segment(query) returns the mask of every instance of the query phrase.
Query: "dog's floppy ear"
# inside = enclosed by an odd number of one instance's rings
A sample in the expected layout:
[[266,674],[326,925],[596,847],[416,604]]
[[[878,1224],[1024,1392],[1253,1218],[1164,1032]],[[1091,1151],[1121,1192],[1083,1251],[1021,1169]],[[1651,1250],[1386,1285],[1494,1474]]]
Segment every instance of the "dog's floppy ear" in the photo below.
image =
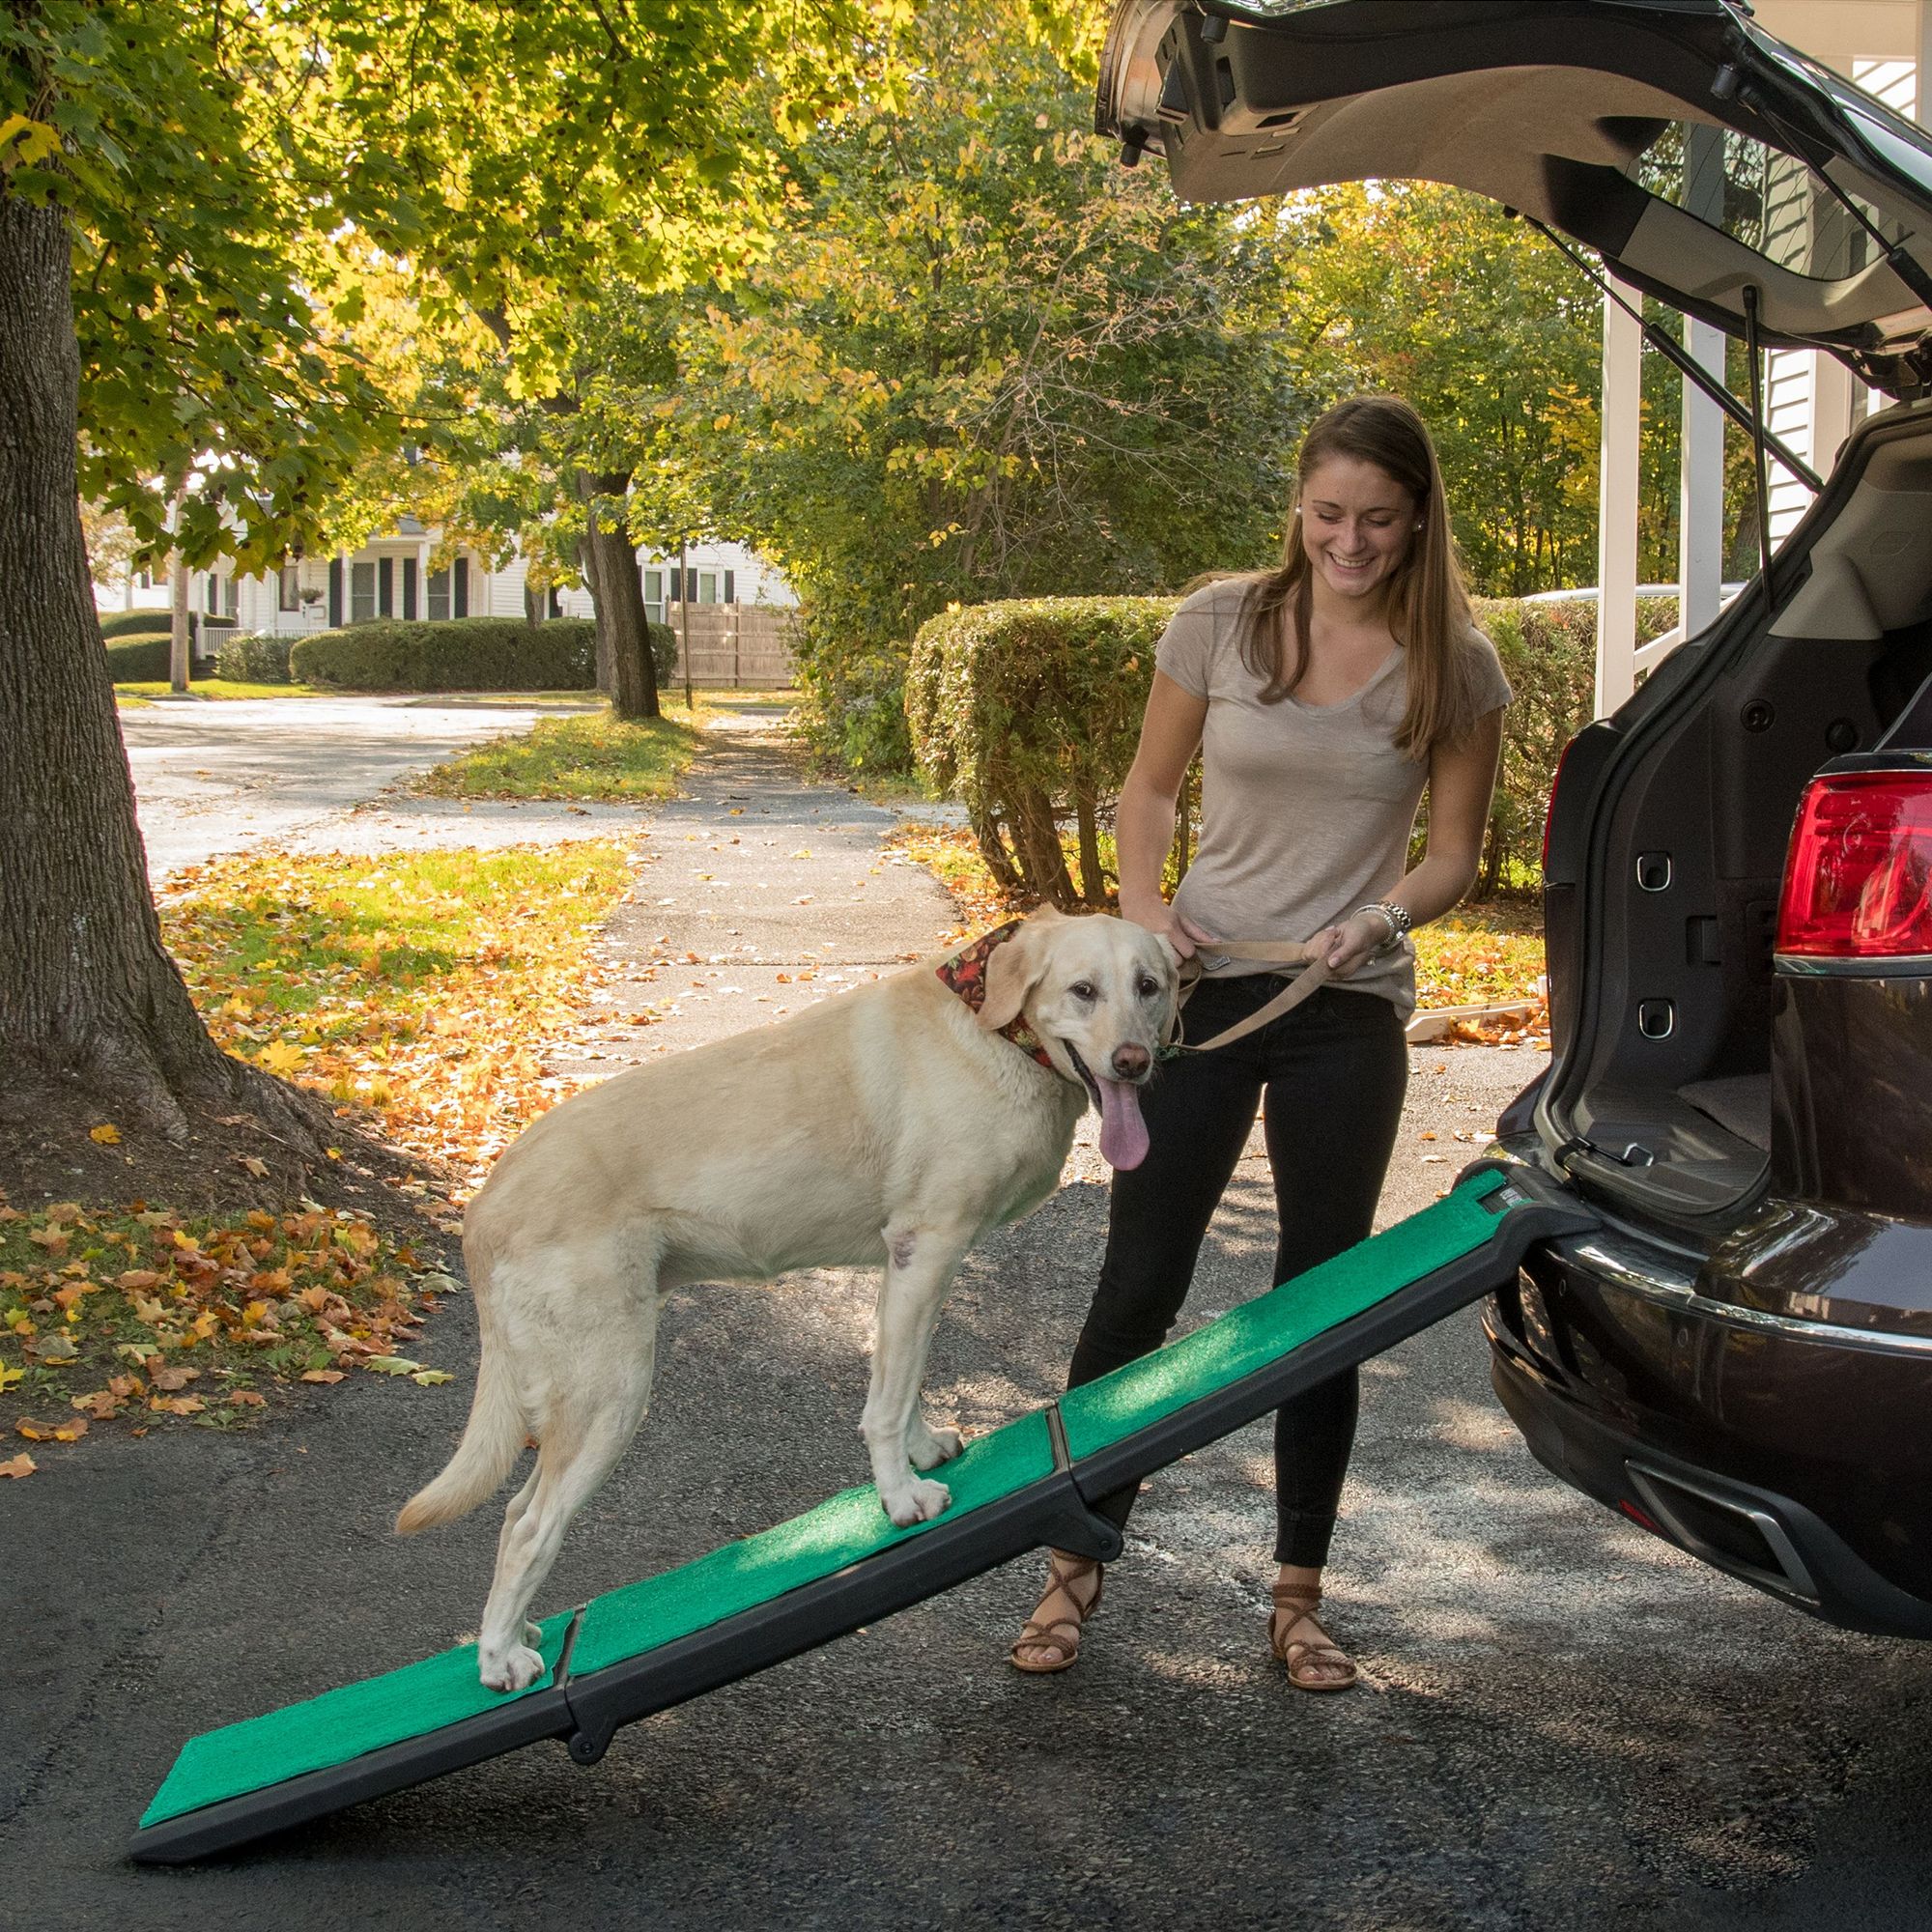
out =
[[1012,936],[992,951],[985,963],[985,996],[978,1016],[980,1026],[990,1031],[1001,1029],[1017,1019],[1030,993],[1044,973],[1039,949],[1028,923],[1022,923]]

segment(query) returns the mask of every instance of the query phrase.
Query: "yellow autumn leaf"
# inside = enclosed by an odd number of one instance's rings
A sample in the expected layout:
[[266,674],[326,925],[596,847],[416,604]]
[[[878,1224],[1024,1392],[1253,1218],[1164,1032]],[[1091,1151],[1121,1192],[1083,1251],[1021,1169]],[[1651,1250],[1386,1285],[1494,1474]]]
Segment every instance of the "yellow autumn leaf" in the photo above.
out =
[[432,1370],[418,1370],[411,1375],[412,1381],[420,1386],[427,1387],[447,1383],[453,1379],[451,1373]]
[[378,1355],[367,1358],[365,1366],[374,1371],[391,1376],[412,1375],[422,1368],[420,1364],[411,1359],[393,1355]]
[[0,1478],[23,1478],[35,1472],[38,1465],[30,1455],[22,1453],[5,1462],[0,1462]]
[[11,1368],[4,1364],[0,1364],[0,1394],[23,1378],[25,1374],[24,1368]]
[[257,1056],[258,1064],[273,1073],[285,1077],[291,1075],[303,1064],[304,1056],[301,1048],[290,1042],[278,1040],[270,1043]]
[[111,1123],[103,1123],[95,1126],[89,1130],[89,1138],[98,1144],[105,1146],[118,1144],[122,1137],[118,1126]]

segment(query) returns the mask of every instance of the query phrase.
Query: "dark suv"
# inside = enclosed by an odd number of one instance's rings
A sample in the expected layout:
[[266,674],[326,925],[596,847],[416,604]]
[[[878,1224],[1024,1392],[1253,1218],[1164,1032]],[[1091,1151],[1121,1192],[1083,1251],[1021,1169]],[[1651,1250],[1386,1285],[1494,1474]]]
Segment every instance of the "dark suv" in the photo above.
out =
[[[1600,259],[1619,278],[1761,346],[1804,346],[1834,353],[1892,404],[1859,426],[1800,527],[1709,629],[1679,646],[1619,710],[1569,745],[1551,801],[1544,867],[1552,1065],[1498,1122],[1499,1153],[1527,1184],[1589,1208],[1598,1231],[1541,1245],[1485,1309],[1496,1390],[1539,1460],[1583,1491],[1717,1566],[1815,1614],[1874,1633],[1932,1636],[1932,140],[1857,88],[1761,33],[1743,7],[1713,0],[1123,0],[1103,50],[1097,123],[1132,158],[1161,153],[1183,198],[1225,201],[1375,176],[1434,178],[1487,194]],[[1760,471],[1773,449],[1758,412],[1723,399],[1757,437]]]

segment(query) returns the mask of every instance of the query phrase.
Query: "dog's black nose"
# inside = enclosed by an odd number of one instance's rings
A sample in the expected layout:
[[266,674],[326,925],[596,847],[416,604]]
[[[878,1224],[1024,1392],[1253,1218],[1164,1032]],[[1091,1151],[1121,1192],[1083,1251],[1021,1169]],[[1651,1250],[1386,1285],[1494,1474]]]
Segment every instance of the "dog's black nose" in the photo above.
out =
[[1123,1044],[1116,1049],[1111,1058],[1111,1065],[1116,1076],[1122,1079],[1138,1079],[1147,1073],[1151,1065],[1151,1056],[1147,1048],[1134,1044]]

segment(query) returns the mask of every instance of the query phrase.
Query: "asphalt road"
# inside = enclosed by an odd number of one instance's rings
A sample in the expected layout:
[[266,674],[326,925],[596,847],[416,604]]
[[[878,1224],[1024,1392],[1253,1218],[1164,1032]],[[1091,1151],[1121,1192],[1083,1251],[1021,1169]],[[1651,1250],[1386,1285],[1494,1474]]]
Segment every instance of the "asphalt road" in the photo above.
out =
[[[670,1926],[1152,1926],[1491,1927],[1923,1926],[1931,1872],[1919,1831],[1932,1652],[1827,1631],[1689,1561],[1560,1486],[1534,1464],[1491,1396],[1473,1310],[1368,1365],[1361,1434],[1330,1579],[1334,1628],[1366,1665],[1365,1689],[1326,1699],[1292,1692],[1265,1653],[1268,1435],[1251,1427],[1153,1480],[1076,1671],[1022,1678],[1004,1660],[1040,1567],[1031,1558],[755,1679],[623,1731],[593,1772],[542,1745],[194,1869],[146,1872],[123,1861],[124,1839],[185,1736],[444,1647],[474,1626],[497,1528],[494,1509],[407,1545],[387,1533],[394,1507],[442,1462],[467,1408],[471,1312],[456,1295],[418,1351],[459,1376],[430,1391],[370,1378],[300,1396],[245,1436],[180,1430],[136,1442],[105,1433],[0,1495],[0,1607],[12,1653],[0,1705],[0,1916],[38,1928]],[[948,918],[930,882],[877,856],[887,817],[746,746],[708,766],[643,841],[639,891],[607,938],[611,959],[653,977],[610,988],[599,1053],[629,1060],[756,1018],[798,997],[803,957],[850,976],[923,943]],[[868,1279],[810,1271],[771,1289],[707,1288],[677,1296],[663,1326],[657,1404],[637,1446],[573,1529],[542,1607],[564,1606],[777,1520],[859,1479]],[[1092,1148],[1076,1148],[1062,1193],[972,1256],[940,1327],[927,1384],[933,1411],[980,1429],[1056,1393],[1092,1281],[1105,1212]],[[1500,1105],[1542,1063],[1530,1050],[1418,1049],[1409,1108],[1381,1213],[1392,1220],[1434,1198]],[[1214,1228],[1186,1319],[1208,1317],[1262,1287],[1271,1241],[1264,1164],[1244,1162]],[[667,995],[666,963],[692,952],[676,1011],[639,1029],[621,1008]],[[804,897],[820,910],[813,943],[780,911]]]
[[526,730],[534,721],[574,708],[396,697],[347,696],[245,700],[161,700],[121,707],[120,722],[133,778],[151,880],[156,884],[183,866],[267,843],[289,851],[369,850],[453,843],[496,845],[637,824],[636,809],[482,801],[470,807],[381,794],[412,773],[492,737]]

